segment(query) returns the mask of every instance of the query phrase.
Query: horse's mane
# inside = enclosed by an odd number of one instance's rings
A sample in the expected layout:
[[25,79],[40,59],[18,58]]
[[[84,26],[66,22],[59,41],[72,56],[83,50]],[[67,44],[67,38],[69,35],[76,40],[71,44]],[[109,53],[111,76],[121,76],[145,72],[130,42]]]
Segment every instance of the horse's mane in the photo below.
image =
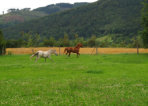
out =
[[82,44],[80,43],[78,43],[75,48],[83,47],[82,46]]
[[55,52],[57,50],[53,49],[49,49],[48,52]]

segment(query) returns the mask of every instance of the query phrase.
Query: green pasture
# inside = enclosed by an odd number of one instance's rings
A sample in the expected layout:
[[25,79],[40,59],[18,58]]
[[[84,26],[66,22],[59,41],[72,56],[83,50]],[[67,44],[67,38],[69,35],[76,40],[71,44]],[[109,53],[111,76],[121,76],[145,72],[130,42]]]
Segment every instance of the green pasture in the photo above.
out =
[[74,54],[69,58],[64,55],[60,56],[52,56],[54,61],[48,60],[44,63],[44,59],[40,59],[37,63],[29,59],[30,55],[12,55],[0,56],[0,106],[31,106],[29,105],[38,106],[85,106],[144,106],[148,106],[148,54],[142,54],[138,55],[134,54],[102,55],[82,55],[78,58]]

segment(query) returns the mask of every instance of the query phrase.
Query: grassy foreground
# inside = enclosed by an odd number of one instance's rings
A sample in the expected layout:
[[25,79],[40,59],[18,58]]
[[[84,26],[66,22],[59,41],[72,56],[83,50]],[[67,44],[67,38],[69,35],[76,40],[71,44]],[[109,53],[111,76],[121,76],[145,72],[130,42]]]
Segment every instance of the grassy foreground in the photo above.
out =
[[70,105],[80,106],[81,105],[85,106],[89,105],[106,105],[113,106],[111,105],[124,106],[148,106],[148,54],[142,54],[138,55],[134,54],[119,54],[117,55],[97,55],[99,56],[91,55],[82,55],[78,58],[73,54],[69,59],[65,56],[52,56],[54,62],[48,59],[45,64],[44,59],[40,59],[36,64],[33,60],[29,60],[29,55],[20,55],[4,56],[0,56],[0,105],[19,105],[36,105],[61,105],[65,106]]

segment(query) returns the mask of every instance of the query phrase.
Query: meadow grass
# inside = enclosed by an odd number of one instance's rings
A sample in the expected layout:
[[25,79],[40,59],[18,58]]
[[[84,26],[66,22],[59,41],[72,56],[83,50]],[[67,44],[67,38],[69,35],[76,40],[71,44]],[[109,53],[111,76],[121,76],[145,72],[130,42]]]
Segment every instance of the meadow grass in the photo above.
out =
[[113,106],[148,106],[148,54],[142,54],[138,55],[134,54],[118,54],[114,55],[81,55],[78,59],[74,54],[69,58],[63,55],[61,56],[52,56],[54,61],[48,60],[45,63],[43,58],[36,62],[29,60],[30,55],[12,55],[0,56],[0,105],[13,105],[11,106],[20,105],[26,105],[24,106],[33,105],[37,106],[40,105],[56,105],[65,106],[69,105],[76,106],[92,106],[97,105]]

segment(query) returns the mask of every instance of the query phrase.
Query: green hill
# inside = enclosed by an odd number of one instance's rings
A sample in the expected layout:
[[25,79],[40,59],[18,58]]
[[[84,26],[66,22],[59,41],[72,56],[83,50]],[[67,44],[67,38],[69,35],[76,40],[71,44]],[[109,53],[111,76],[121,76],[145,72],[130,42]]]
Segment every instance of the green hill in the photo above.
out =
[[74,34],[76,33],[80,36],[82,36],[86,38],[89,37],[94,34],[98,37],[110,34],[114,34],[114,35],[126,38],[129,38],[136,35],[138,30],[140,29],[140,13],[142,6],[141,2],[144,0],[98,0],[100,1],[83,6],[62,12],[60,12],[45,17],[20,24],[13,27],[10,27],[6,29],[3,29],[5,37],[10,38],[19,38],[20,34],[20,32],[27,32],[31,31],[33,33],[39,33],[42,37],[46,37],[53,36],[57,38],[63,37],[63,35],[66,31],[70,37],[70,38],[74,38]]

